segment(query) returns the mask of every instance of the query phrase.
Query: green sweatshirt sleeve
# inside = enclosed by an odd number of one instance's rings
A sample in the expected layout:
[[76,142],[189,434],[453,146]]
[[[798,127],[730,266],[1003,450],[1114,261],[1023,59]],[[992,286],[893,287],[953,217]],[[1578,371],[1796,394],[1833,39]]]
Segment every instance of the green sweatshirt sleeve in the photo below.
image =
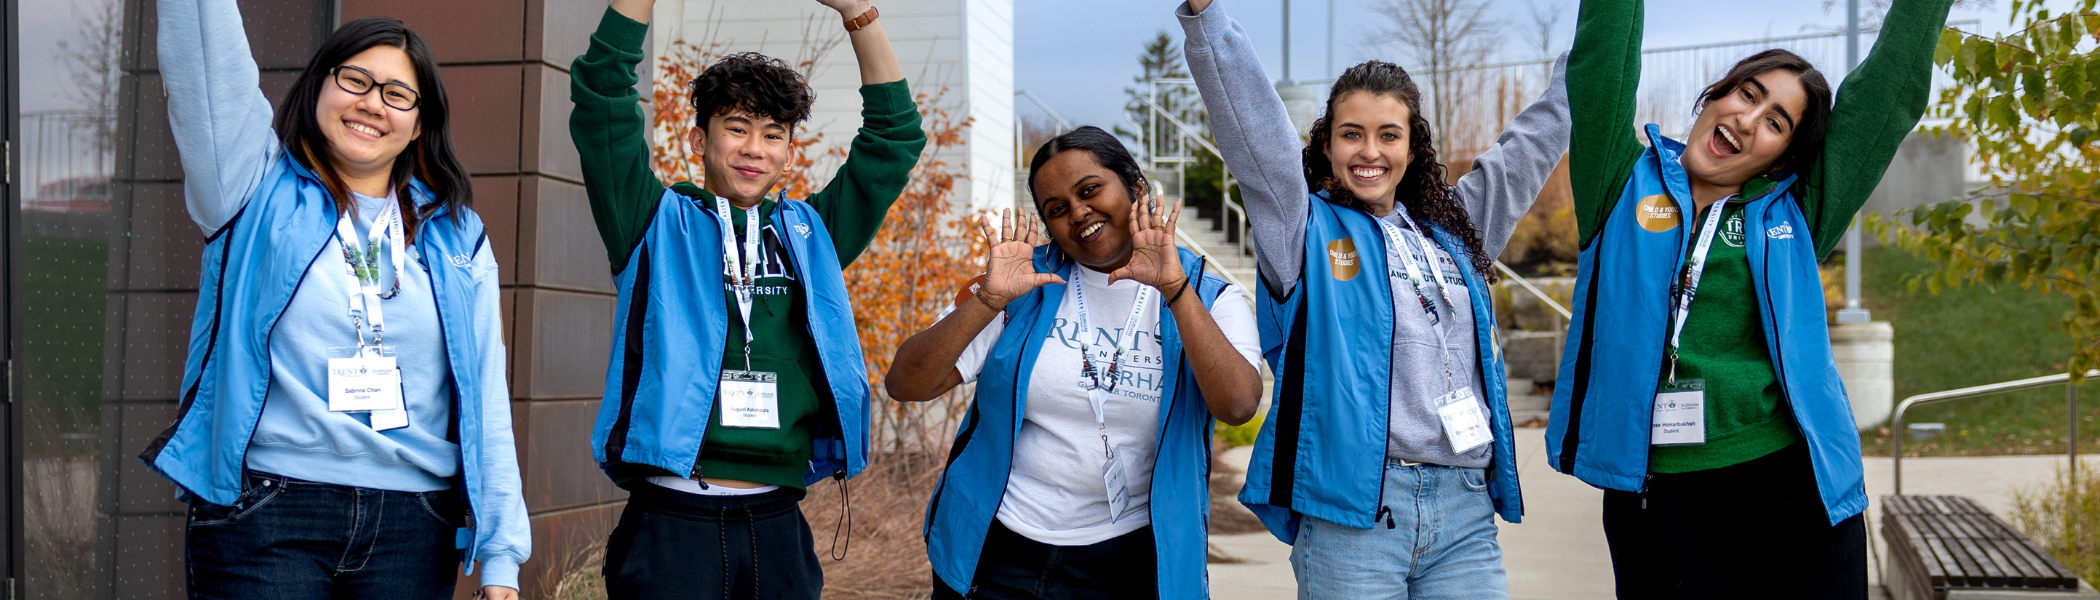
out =
[[921,125],[921,118],[907,82],[899,81],[866,85],[859,88],[863,100],[862,125],[852,142],[845,162],[826,186],[808,198],[831,234],[841,268],[848,266],[871,244],[885,219],[887,212],[909,181],[911,173],[927,140]]
[[1808,220],[1818,258],[1834,250],[1857,212],[1874,190],[1907,134],[1916,126],[1929,101],[1935,48],[1953,0],[1896,0],[1883,22],[1880,35],[1869,54],[1845,78],[1834,106],[1824,147],[1796,195]]
[[1585,248],[1608,217],[1645,148],[1637,136],[1635,122],[1644,19],[1642,0],[1584,0],[1579,9],[1577,27],[1567,68],[1567,82],[1573,126],[1570,150],[1570,172],[1580,244]]
[[571,135],[580,155],[588,202],[614,272],[618,273],[649,224],[664,188],[652,171],[646,120],[641,110],[636,69],[641,61],[647,26],[607,8],[586,52],[571,63]]

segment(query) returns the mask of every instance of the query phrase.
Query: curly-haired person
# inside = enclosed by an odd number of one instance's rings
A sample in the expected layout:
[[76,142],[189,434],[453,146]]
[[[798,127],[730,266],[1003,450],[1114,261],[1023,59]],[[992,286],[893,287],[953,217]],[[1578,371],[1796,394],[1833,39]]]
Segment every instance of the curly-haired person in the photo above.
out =
[[1448,185],[1418,88],[1404,69],[1375,60],[1348,68],[1335,83],[1304,147],[1246,34],[1216,1],[1190,0],[1177,12],[1186,33],[1185,53],[1227,162],[1244,189],[1265,293],[1258,309],[1265,355],[1276,375],[1276,397],[1260,432],[1240,498],[1278,538],[1293,545],[1292,564],[1302,598],[1507,598],[1494,516],[1516,523],[1522,514],[1503,366],[1493,345],[1492,264],[1569,144],[1570,121],[1561,62],[1543,96],[1516,116],[1493,145],[1473,159],[1471,171]]
[[751,53],[726,56],[690,83],[696,120],[688,140],[703,162],[703,182],[663,184],[653,175],[648,123],[640,109],[636,73],[655,0],[615,0],[602,18],[587,52],[573,62],[571,133],[580,153],[589,204],[612,265],[619,296],[606,388],[591,442],[594,458],[631,499],[608,543],[604,573],[611,598],[818,598],[823,579],[809,526],[796,505],[812,482],[852,477],[866,466],[869,388],[842,270],[870,244],[926,144],[918,112],[875,9],[865,0],[819,0],[842,16],[860,67],[863,123],[844,164],[826,187],[801,201],[776,191],[793,156],[795,128],[811,114],[813,94],[802,76],[782,61]]

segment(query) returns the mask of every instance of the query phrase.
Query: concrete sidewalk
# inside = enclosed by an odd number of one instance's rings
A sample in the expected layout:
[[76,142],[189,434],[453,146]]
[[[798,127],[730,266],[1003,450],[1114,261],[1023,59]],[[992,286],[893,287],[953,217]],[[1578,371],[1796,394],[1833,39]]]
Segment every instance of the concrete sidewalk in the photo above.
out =
[[[1523,525],[1497,523],[1513,600],[1600,600],[1614,598],[1608,549],[1601,526],[1601,491],[1553,470],[1547,464],[1542,429],[1518,429],[1516,441],[1526,512]],[[2046,483],[2065,462],[2064,456],[1995,457],[1905,459],[1906,494],[1953,494],[1969,496],[2004,517],[2012,510],[2014,488],[2027,489]],[[1211,596],[1217,600],[1294,599],[1296,587],[1289,563],[1290,548],[1264,533],[1212,537],[1220,549],[1247,562],[1210,565]],[[1878,538],[1879,496],[1892,492],[1892,460],[1885,458],[1867,458],[1865,465],[1870,502],[1868,527],[1871,541],[1870,579],[1878,584],[1883,552]],[[1877,585],[1872,598],[1884,598]]]

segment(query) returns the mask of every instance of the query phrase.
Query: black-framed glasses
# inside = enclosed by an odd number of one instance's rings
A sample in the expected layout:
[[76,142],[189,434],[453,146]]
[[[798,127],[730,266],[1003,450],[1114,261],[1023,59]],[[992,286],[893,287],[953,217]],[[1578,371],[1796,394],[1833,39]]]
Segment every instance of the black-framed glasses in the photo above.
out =
[[408,111],[417,108],[420,103],[420,96],[415,90],[400,82],[376,83],[376,78],[369,72],[359,67],[348,65],[341,65],[332,70],[333,79],[338,87],[344,91],[356,95],[365,95],[376,87],[380,89],[382,102],[391,108],[402,111]]

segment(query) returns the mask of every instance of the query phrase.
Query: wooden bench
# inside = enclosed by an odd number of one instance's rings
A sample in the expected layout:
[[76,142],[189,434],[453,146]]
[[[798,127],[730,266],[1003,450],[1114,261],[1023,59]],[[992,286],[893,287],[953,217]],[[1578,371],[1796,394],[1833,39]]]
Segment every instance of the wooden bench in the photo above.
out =
[[1951,590],[1958,598],[1963,590],[1995,590],[2037,592],[2065,592],[2066,598],[2077,595],[2081,583],[2068,568],[2016,530],[1965,496],[1908,496],[1884,495],[1881,499],[1881,531],[1893,568],[1884,582],[1893,598],[1912,600],[1947,600]]

